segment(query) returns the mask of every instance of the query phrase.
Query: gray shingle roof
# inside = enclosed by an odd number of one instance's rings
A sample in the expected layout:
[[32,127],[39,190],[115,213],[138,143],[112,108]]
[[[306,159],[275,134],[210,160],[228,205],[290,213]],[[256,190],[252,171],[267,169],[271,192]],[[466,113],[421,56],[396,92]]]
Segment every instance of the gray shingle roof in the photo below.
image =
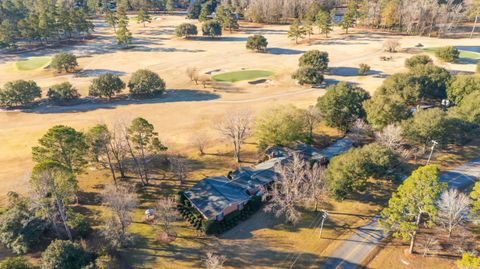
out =
[[250,198],[244,190],[240,187],[231,183],[226,177],[212,177],[204,179],[185,192],[185,195],[200,212],[208,219],[213,219],[233,203],[241,203],[249,200]]
[[330,159],[347,151],[353,146],[353,142],[351,139],[347,138],[343,138],[338,140],[334,143],[334,144],[320,151],[320,155]]

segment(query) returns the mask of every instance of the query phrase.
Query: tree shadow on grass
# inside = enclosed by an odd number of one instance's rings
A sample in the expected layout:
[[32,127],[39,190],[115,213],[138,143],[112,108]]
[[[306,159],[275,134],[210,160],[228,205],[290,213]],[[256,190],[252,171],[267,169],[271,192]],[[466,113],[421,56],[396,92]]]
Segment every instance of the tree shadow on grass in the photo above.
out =
[[245,34],[249,34],[272,35],[280,35],[287,34],[288,32],[288,30],[281,30],[269,29],[254,27],[242,27],[243,29],[247,28],[248,29],[244,31]]
[[113,70],[109,69],[84,69],[74,74],[75,77],[97,77],[104,74],[109,73],[119,76],[123,76],[127,74],[126,72]]
[[300,50],[289,49],[281,48],[268,48],[267,51],[267,53],[277,55],[296,55],[304,53],[306,51]]
[[[330,69],[330,73],[331,75],[344,76],[359,76],[358,71],[359,73],[359,68],[355,67],[331,67]],[[383,73],[380,71],[375,70],[372,70],[368,71],[367,75],[379,75]]]
[[105,100],[101,100],[89,98],[84,98],[79,104],[68,106],[62,106],[42,105],[37,107],[21,109],[22,112],[29,113],[47,114],[66,113],[72,113],[92,111],[99,109],[113,109],[120,106],[144,104],[153,104],[177,102],[197,102],[214,100],[220,98],[220,95],[206,91],[186,89],[175,89],[173,90],[167,90],[163,96],[149,99],[136,99],[126,98],[125,96],[109,102],[105,102]]
[[460,58],[456,60],[456,63],[461,64],[478,64],[476,63],[480,62],[480,59],[468,58]]
[[245,42],[247,39],[247,37],[242,37],[228,36],[214,37],[214,38],[207,36],[198,36],[194,37],[190,37],[189,39],[191,40],[200,41],[222,42]]

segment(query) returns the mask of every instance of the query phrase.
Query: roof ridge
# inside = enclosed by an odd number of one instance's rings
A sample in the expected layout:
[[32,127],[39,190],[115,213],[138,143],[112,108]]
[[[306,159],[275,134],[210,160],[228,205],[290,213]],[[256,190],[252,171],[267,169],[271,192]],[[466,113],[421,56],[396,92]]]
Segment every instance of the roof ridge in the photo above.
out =
[[[227,200],[230,202],[234,201],[233,200],[228,198],[226,195],[212,184],[210,183],[211,179],[213,182],[213,178],[205,178],[208,179],[207,183],[218,193],[222,196]],[[226,185],[230,182],[226,182],[225,184],[222,185]],[[227,177],[219,176],[222,178],[226,178]]]

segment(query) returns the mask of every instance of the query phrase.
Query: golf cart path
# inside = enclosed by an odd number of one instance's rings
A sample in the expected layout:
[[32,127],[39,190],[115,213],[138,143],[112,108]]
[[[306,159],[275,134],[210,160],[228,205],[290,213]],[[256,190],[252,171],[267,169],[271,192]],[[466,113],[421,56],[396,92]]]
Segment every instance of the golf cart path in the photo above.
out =
[[[377,246],[385,237],[385,230],[377,223],[380,217],[378,214],[366,225],[356,229],[354,233],[342,244],[336,249],[321,267],[323,269],[355,269]],[[441,182],[447,182],[449,188],[463,189],[475,183],[480,176],[480,158],[479,158],[449,171],[442,173],[439,178]]]

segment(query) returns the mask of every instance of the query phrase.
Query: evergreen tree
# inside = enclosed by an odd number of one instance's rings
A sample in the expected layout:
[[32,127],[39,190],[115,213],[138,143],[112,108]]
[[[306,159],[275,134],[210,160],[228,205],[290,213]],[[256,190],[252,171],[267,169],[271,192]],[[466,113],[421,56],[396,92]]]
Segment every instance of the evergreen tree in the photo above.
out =
[[128,46],[132,41],[132,35],[130,31],[128,29],[128,22],[129,20],[123,7],[120,7],[117,14],[118,16],[118,28],[116,32],[116,36],[117,42],[120,45],[124,47]]
[[356,1],[354,0],[350,0],[347,7],[347,10],[343,16],[341,21],[341,25],[344,30],[345,28],[346,34],[348,34],[348,30],[354,26],[356,22],[357,16],[357,12]]
[[438,179],[440,169],[434,165],[429,165],[421,167],[414,171],[411,176],[407,178],[390,199],[387,207],[381,213],[382,217],[381,222],[386,228],[394,232],[393,235],[405,239],[410,239],[410,246],[409,251],[412,255],[414,251],[417,233],[422,223],[427,227],[432,227],[434,223],[437,213],[437,208],[435,204],[439,196],[447,187],[445,183],[440,183]]
[[151,16],[147,13],[149,12],[143,8],[140,8],[137,15],[137,22],[139,23],[143,23],[143,27],[145,27],[146,22],[149,22],[149,24],[152,20]]
[[298,39],[302,39],[304,38],[306,34],[306,30],[305,29],[297,19],[290,27],[289,31],[288,32],[288,37],[292,39],[293,41],[294,39],[297,45],[298,43]]
[[333,30],[332,25],[332,21],[331,17],[329,13],[325,11],[320,11],[317,15],[317,20],[316,22],[319,29],[322,34],[325,34],[325,38],[326,36],[328,39],[328,34]]

